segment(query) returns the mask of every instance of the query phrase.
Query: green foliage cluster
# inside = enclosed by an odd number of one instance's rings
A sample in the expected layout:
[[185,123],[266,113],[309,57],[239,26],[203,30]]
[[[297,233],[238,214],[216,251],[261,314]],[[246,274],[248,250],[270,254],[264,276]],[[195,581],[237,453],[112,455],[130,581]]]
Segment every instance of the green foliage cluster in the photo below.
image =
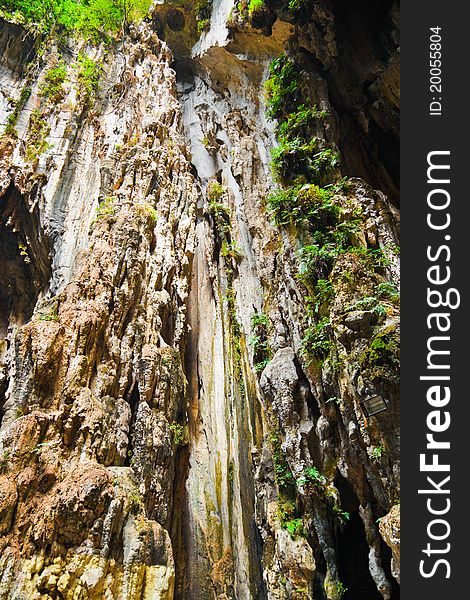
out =
[[345,312],[348,312],[358,310],[365,310],[374,312],[378,317],[382,317],[387,314],[387,310],[385,305],[380,301],[379,296],[373,296],[365,295],[354,303],[349,305],[345,308]]
[[195,12],[197,23],[198,32],[201,33],[208,30],[210,26],[210,21],[212,10],[212,0],[197,0],[195,7]]
[[43,152],[50,148],[50,144],[45,140],[50,131],[50,127],[44,117],[40,109],[33,109],[30,116],[28,136],[26,142],[26,156],[29,161],[35,162]]
[[254,360],[254,368],[257,373],[261,372],[266,366],[268,364],[272,354],[268,339],[268,331],[270,324],[269,317],[264,313],[255,312],[251,318],[251,334],[248,340],[249,345],[253,348]]
[[39,315],[39,320],[44,321],[58,321],[59,318],[57,306],[52,307],[49,312],[40,312]]
[[248,6],[248,15],[251,16],[256,12],[264,8],[265,4],[264,0],[250,0]]
[[144,203],[140,203],[135,205],[135,209],[137,214],[149,220],[152,225],[156,224],[158,217],[158,211],[150,203],[146,202]]
[[[278,226],[300,229],[305,242],[299,253],[299,269],[297,276],[311,294],[307,296],[306,327],[303,342],[303,355],[309,363],[315,360],[324,360],[328,355],[332,346],[330,339],[330,325],[327,317],[329,304],[335,295],[330,277],[336,260],[341,254],[352,253],[372,271],[388,265],[383,250],[359,247],[359,229],[363,216],[358,208],[337,205],[337,193],[348,193],[348,184],[346,178],[339,178],[339,154],[332,148],[326,146],[324,140],[316,136],[318,127],[327,114],[308,101],[307,94],[303,88],[300,71],[291,58],[284,55],[271,62],[269,76],[265,85],[265,97],[268,117],[277,120],[276,133],[279,144],[272,154],[272,168],[274,179],[280,185],[267,196],[267,209]],[[377,314],[384,315],[386,310],[380,299],[395,298],[393,290],[384,286],[378,290],[374,308]],[[289,6],[289,10],[301,10],[305,2],[293,0]]]
[[8,468],[8,463],[10,456],[10,451],[8,450],[3,450],[2,454],[0,457],[0,474],[2,474],[6,472]]
[[217,181],[213,180],[208,183],[207,189],[207,196],[210,203],[213,203],[219,201],[223,195],[224,189],[221,183]]
[[187,444],[187,439],[186,430],[184,426],[176,422],[172,422],[170,425],[170,432],[172,440],[173,445],[178,446],[182,446]]
[[333,506],[333,511],[342,525],[346,524],[349,521],[350,517],[350,513],[346,511],[343,510],[339,505],[335,504]]
[[399,298],[399,293],[397,287],[393,283],[387,282],[382,282],[377,285],[375,291],[378,298],[383,299],[389,300],[392,302],[397,302]]
[[115,215],[115,208],[114,204],[117,198],[113,196],[108,196],[101,201],[96,209],[96,214],[95,221],[97,221],[112,217]]
[[321,314],[323,307],[327,307],[333,299],[335,295],[333,284],[330,279],[317,279],[314,289],[314,295],[308,298],[307,301],[310,309],[317,315]]
[[373,447],[370,454],[372,459],[376,461],[380,460],[380,459],[385,451],[385,447],[382,445],[378,445],[380,446]]
[[222,243],[221,251],[221,255],[225,258],[229,258],[239,262],[243,257],[243,253],[240,247],[234,241],[228,242],[224,239]]
[[41,96],[49,100],[53,103],[59,103],[64,97],[64,89],[63,85],[66,79],[67,73],[67,68],[64,63],[60,63],[57,67],[50,69],[46,74],[42,85],[39,92]]
[[337,591],[339,598],[341,598],[345,595],[348,590],[348,589],[341,581],[337,581],[336,586]]
[[300,220],[314,228],[323,228],[334,227],[337,223],[341,213],[340,209],[334,202],[332,193],[314,184],[305,184],[283,188],[277,188],[268,195],[267,202],[268,211],[272,214],[274,222],[278,225],[298,224]]
[[28,86],[24,86],[21,91],[18,100],[10,100],[13,105],[13,112],[8,116],[7,120],[7,124],[5,128],[4,134],[9,135],[16,136],[16,132],[15,128],[21,111],[25,105],[31,94],[31,88]]
[[297,479],[297,484],[303,486],[310,484],[317,486],[324,486],[327,482],[326,477],[320,473],[318,469],[314,466],[305,469],[301,477]]
[[291,59],[284,54],[271,62],[269,76],[265,83],[264,90],[268,117],[274,120],[283,121],[295,110],[295,107],[303,106],[301,99],[300,72]]
[[90,0],[83,2],[76,0],[3,0],[1,12],[7,17],[24,24],[35,31],[44,33],[54,30],[71,34],[76,34],[88,38],[96,38],[106,34],[114,35],[126,29],[130,23],[137,22],[146,16],[151,6],[151,0]]
[[288,463],[284,452],[281,446],[281,437],[278,429],[273,429],[270,434],[270,441],[274,467],[274,474],[275,480],[280,490],[286,490],[295,483],[294,477]]
[[387,375],[398,379],[400,364],[399,358],[400,354],[400,343],[398,329],[392,324],[381,331],[375,336],[368,348],[361,356],[360,360],[360,364],[363,369],[369,369],[377,376],[382,376]]
[[79,93],[84,102],[85,106],[88,106],[91,102],[97,90],[102,69],[101,65],[86,55],[84,54],[79,54],[77,62],[78,69],[77,76],[77,80],[79,87]]
[[323,186],[329,183],[335,168],[339,165],[339,154],[330,148],[320,149],[318,140],[314,138],[307,141],[297,138],[287,140],[280,140],[279,146],[273,149],[271,165],[274,179],[277,183],[284,185],[293,185],[300,180],[312,182]]
[[277,517],[282,528],[288,531],[292,539],[296,539],[300,537],[305,537],[306,534],[303,523],[303,519],[298,515],[295,504],[293,501],[281,498],[277,502]]
[[317,322],[310,320],[310,323],[306,329],[302,341],[301,352],[309,365],[314,359],[324,359],[328,354],[332,345],[329,333],[331,326],[331,324],[328,317],[323,317]]

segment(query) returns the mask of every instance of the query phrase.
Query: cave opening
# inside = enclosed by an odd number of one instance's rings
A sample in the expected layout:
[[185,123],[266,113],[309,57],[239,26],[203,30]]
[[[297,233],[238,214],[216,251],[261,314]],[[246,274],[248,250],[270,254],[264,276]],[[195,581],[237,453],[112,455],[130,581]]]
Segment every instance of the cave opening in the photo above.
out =
[[338,116],[338,128],[342,133],[338,142],[343,161],[343,170],[347,176],[363,177],[370,185],[383,191],[395,205],[399,207],[399,99],[391,90],[395,89],[399,77],[398,60],[399,43],[397,18],[398,4],[395,0],[363,0],[359,5],[343,0],[334,0],[332,5],[335,16],[337,38],[340,42],[338,48],[337,68],[326,73],[331,102]]
[[373,580],[369,570],[368,559],[369,547],[366,540],[365,529],[358,509],[350,513],[350,518],[338,536],[338,556],[339,576],[340,580],[345,586],[347,590],[344,596],[344,600],[383,600]]
[[[360,503],[351,485],[341,474],[337,473],[335,480],[335,484],[340,494],[342,509],[349,513],[349,518],[337,535],[337,553],[339,576],[340,580],[347,590],[343,596],[343,600],[383,600],[382,596],[378,590],[369,570],[369,546],[367,542],[365,527],[359,512]],[[398,586],[386,566],[390,561],[391,556],[382,555],[382,565],[392,586],[392,599],[398,598]],[[386,545],[382,543],[381,548]]]
[[41,227],[38,204],[33,202],[34,209],[29,210],[24,195],[11,183],[7,190],[0,198],[0,423],[3,417],[6,394],[9,385],[7,359],[8,350],[11,344],[11,333],[16,327],[24,324],[30,320],[39,297],[46,290],[51,274],[50,244]]

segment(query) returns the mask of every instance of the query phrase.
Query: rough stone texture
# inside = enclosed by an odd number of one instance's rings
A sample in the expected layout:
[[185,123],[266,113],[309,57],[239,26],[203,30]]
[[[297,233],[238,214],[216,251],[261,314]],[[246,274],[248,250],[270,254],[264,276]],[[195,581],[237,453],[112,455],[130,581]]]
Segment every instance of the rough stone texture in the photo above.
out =
[[[103,61],[106,75],[101,92],[91,107],[84,106],[73,80],[67,79],[62,103],[49,107],[39,91],[45,71],[57,62],[58,48],[50,47],[31,81],[32,92],[17,124],[18,140],[11,138],[3,159],[1,202],[5,229],[9,230],[7,264],[10,255],[34,268],[37,261],[49,261],[53,279],[39,281],[33,316],[12,305],[5,313],[4,374],[0,452],[2,458],[1,501],[2,597],[54,597],[59,591],[65,598],[173,598],[174,564],[169,534],[177,450],[171,427],[186,420],[185,378],[182,367],[187,301],[192,260],[197,189],[186,154],[170,52],[154,34],[144,28],[105,56],[97,49],[93,58]],[[29,158],[22,140],[28,140],[28,107],[38,106],[51,126],[47,138],[55,142],[37,157]],[[2,85],[13,95],[23,84],[7,62],[2,65]],[[35,248],[38,234],[49,241],[45,259]],[[39,209],[39,218],[30,223],[34,211]],[[10,209],[9,200],[14,197],[18,205]],[[73,73],[73,57],[67,71]]]
[[400,507],[396,504],[390,511],[389,513],[382,518],[379,524],[379,530],[381,535],[392,551],[392,560],[391,567],[393,576],[400,582]]
[[[398,212],[383,192],[396,194],[393,170],[387,160],[393,154],[398,96],[395,4],[388,3],[375,31],[380,50],[358,23],[345,32],[348,10],[341,2],[316,2],[298,18],[271,6],[249,25],[230,0],[214,0],[210,28],[197,39],[193,7],[158,5],[149,23],[136,28],[106,53],[102,47],[85,49],[103,68],[99,90],[87,101],[77,79],[76,53],[66,52],[68,71],[60,101],[52,104],[41,92],[45,74],[59,59],[60,49],[51,44],[43,58],[35,59],[31,40],[18,41],[19,27],[0,24],[1,124],[26,85],[32,89],[15,124],[17,135],[0,137],[1,283],[9,294],[0,293],[0,598],[193,599],[339,600],[352,555],[360,557],[364,587],[395,600],[398,559],[399,420],[397,367],[398,307],[395,300],[384,301],[381,313],[363,304],[383,282],[398,285]],[[358,246],[382,249],[389,262],[379,270],[349,252],[338,257],[331,276],[334,296],[328,315],[333,350],[323,363],[310,362],[302,351],[308,291],[298,277],[300,241],[295,230],[275,228],[263,205],[272,186],[268,154],[276,142],[261,99],[269,62],[286,47],[301,67],[309,97],[330,115],[318,135],[341,149],[347,173],[367,179],[351,178],[349,193],[334,196],[348,216],[362,210]],[[270,360],[261,371],[251,339],[253,314],[266,314]],[[32,109],[39,110],[48,126],[43,152],[30,153]],[[367,419],[360,404],[373,394],[382,394],[389,409]],[[372,342],[383,339],[391,346],[390,362],[372,360]],[[211,188],[218,182],[224,222],[211,207]],[[285,521],[301,521],[301,534],[290,532]],[[317,470],[319,480],[304,476]],[[279,472],[289,481],[280,485]],[[350,50],[362,38],[358,52]]]

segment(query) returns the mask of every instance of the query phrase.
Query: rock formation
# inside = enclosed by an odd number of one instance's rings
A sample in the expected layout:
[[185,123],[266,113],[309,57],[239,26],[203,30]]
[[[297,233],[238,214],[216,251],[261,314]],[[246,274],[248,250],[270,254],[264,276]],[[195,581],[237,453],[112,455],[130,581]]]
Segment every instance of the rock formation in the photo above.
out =
[[[219,0],[207,5],[176,1],[155,5],[147,18],[108,43],[36,34],[4,17],[0,23],[0,599],[212,600],[397,599],[399,578],[398,213],[397,153],[398,125],[398,8],[392,1],[362,3],[360,8],[340,0],[250,3]],[[376,398],[383,411],[368,415],[367,401]],[[284,89],[286,68],[295,75],[295,88]],[[280,91],[278,114],[274,115],[273,96]]]

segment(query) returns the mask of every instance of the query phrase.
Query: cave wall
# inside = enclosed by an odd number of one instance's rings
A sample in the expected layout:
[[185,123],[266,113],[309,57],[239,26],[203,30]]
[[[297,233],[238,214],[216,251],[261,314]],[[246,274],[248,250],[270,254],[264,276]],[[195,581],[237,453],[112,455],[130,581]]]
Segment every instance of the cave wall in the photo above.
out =
[[[380,312],[366,303],[379,287],[399,285],[396,155],[397,127],[397,7],[393,2],[363,3],[354,10],[346,2],[306,2],[300,12],[291,15],[282,2],[266,3],[260,16],[226,0],[213,0],[210,23],[199,37],[192,4],[157,5],[150,18],[112,46],[66,46],[49,40],[45,51],[35,53],[39,43],[17,26],[1,21],[0,199],[2,244],[0,486],[0,598],[317,599],[398,598],[399,405],[396,342],[399,329],[396,298],[382,302]],[[276,125],[268,117],[262,97],[271,60],[285,51],[300,71],[302,95],[327,113],[317,135],[341,152],[341,174],[352,178],[333,198],[346,216],[361,213],[356,245],[385,257],[378,267],[346,252],[335,261],[330,278],[335,297],[328,306],[330,353],[321,360],[311,360],[304,352],[310,291],[301,277],[301,249],[308,241],[299,229],[277,226],[266,208],[267,195],[275,188],[269,153],[276,144]],[[101,68],[100,84],[87,93],[80,78],[80,51]],[[48,72],[65,62],[67,75],[54,93],[44,91]],[[387,410],[367,418],[362,402],[376,393],[385,399]],[[360,547],[356,565],[346,557]],[[362,569],[364,584],[350,578]]]

